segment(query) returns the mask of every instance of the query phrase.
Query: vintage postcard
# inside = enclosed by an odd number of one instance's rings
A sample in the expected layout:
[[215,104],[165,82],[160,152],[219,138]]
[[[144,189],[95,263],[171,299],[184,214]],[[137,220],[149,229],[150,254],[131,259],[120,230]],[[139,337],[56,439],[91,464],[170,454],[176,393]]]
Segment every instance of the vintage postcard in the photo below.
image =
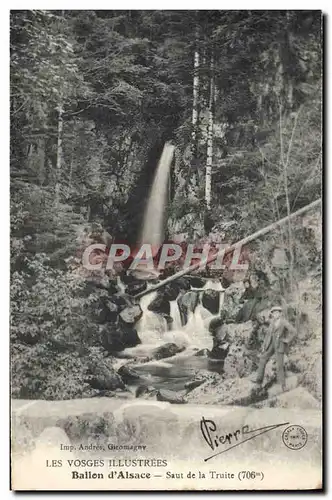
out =
[[160,490],[322,490],[322,346],[322,13],[318,10],[13,10],[10,15],[11,121],[11,489],[15,490]]

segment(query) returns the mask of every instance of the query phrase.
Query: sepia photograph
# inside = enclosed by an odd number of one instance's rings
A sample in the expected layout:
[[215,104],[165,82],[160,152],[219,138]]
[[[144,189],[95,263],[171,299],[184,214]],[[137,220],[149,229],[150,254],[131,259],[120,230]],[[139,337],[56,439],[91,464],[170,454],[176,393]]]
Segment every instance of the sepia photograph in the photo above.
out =
[[42,10],[10,11],[10,327],[11,489],[15,491],[142,491],[323,490],[323,289],[322,285],[323,149],[323,11],[319,10]]

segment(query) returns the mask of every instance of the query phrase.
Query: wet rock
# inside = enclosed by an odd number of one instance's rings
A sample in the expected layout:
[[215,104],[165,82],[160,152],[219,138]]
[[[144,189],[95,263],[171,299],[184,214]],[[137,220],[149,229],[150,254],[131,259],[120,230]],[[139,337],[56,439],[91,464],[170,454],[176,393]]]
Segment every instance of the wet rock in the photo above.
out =
[[119,374],[125,384],[129,384],[135,382],[140,379],[140,374],[132,367],[128,365],[122,365],[118,371],[118,376]]
[[202,303],[203,307],[204,307],[213,314],[217,314],[219,310],[220,300],[220,292],[216,290],[210,289],[203,291],[202,298]]
[[201,357],[199,356],[204,357],[209,356],[210,352],[209,349],[202,349],[198,351],[195,354],[195,356]]
[[183,397],[183,396],[174,391],[164,389],[160,389],[157,393],[156,397],[158,401],[162,401],[167,402],[174,404],[185,404],[186,402]]
[[135,394],[136,398],[148,399],[152,399],[156,400],[157,395],[157,391],[153,386],[149,386],[144,384],[141,384],[141,385],[137,387]]
[[181,320],[183,326],[187,323],[188,319],[188,312],[194,312],[198,303],[199,295],[197,292],[193,291],[188,291],[179,297],[177,301],[180,312]]
[[141,308],[138,304],[136,305],[128,306],[122,310],[119,316],[123,322],[127,324],[132,325],[138,321],[141,317],[143,313]]
[[170,304],[164,292],[159,292],[156,298],[149,304],[148,309],[151,311],[156,312],[160,314],[170,315]]
[[176,280],[176,281],[180,289],[180,290],[185,291],[189,291],[191,286],[191,281],[189,277],[182,277]]
[[188,392],[198,387],[204,383],[205,383],[205,380],[203,379],[199,380],[196,380],[190,381],[185,384],[185,388],[187,391]]
[[147,282],[142,280],[137,280],[133,281],[126,286],[125,290],[127,294],[134,296],[146,290],[147,286]]
[[206,279],[202,278],[198,276],[191,276],[187,278],[191,286],[195,288],[203,288],[206,283]]
[[174,343],[167,343],[163,345],[156,348],[153,352],[153,358],[158,360],[174,356],[176,354],[181,352],[186,348],[183,346],[179,346]]
[[98,364],[90,363],[88,367],[87,373],[87,377],[85,381],[94,389],[103,390],[109,390],[124,389],[126,388],[121,378],[114,369],[109,361],[105,359],[101,359]]
[[225,360],[229,353],[231,345],[227,342],[220,343],[214,339],[213,349],[209,352],[209,357],[212,359],[217,359],[223,361]]
[[105,325],[101,328],[100,333],[100,341],[105,350],[111,354],[115,352],[121,351],[127,347],[133,347],[141,343],[138,335],[136,330],[133,326],[124,324],[116,324],[112,325]]
[[169,301],[170,301],[176,300],[180,292],[180,288],[177,283],[175,281],[169,284],[164,287],[164,297]]

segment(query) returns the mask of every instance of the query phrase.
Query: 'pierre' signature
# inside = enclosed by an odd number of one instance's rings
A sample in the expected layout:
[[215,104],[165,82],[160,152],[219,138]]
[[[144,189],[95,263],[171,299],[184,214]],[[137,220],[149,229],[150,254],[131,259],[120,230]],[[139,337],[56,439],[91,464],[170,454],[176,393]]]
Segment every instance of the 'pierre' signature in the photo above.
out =
[[233,448],[242,444],[263,434],[282,426],[288,425],[290,423],[288,422],[270,425],[256,429],[250,429],[249,425],[245,425],[238,429],[227,434],[222,434],[218,433],[216,424],[213,420],[205,419],[203,416],[200,422],[200,428],[204,439],[213,452],[221,445],[229,445],[229,446],[213,454],[204,460],[205,462],[216,456],[226,452]]

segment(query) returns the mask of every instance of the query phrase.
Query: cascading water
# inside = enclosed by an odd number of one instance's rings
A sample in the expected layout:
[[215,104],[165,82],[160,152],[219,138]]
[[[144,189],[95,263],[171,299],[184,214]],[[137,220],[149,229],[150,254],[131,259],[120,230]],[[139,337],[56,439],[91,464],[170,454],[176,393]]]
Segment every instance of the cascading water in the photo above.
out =
[[173,321],[172,326],[172,330],[180,330],[182,329],[182,325],[180,312],[177,300],[172,300],[174,301],[170,301],[170,315]]
[[[134,348],[125,349],[125,353],[131,357],[151,357],[152,361],[136,364],[135,368],[154,386],[158,388],[169,388],[173,390],[183,390],[185,382],[191,379],[193,373],[202,369],[207,370],[218,371],[220,364],[209,360],[209,358],[194,355],[201,349],[211,349],[213,345],[213,339],[209,329],[210,320],[219,315],[219,313],[215,315],[208,311],[201,303],[201,296],[205,290],[212,289],[220,291],[220,305],[223,301],[223,290],[219,282],[208,280],[204,288],[196,291],[200,297],[194,312],[188,314],[188,321],[183,327],[177,300],[170,301],[170,315],[173,320],[170,327],[162,315],[149,310],[148,306],[155,298],[158,292],[153,292],[142,297],[140,303],[143,314],[136,326],[137,331],[142,343]],[[167,343],[173,343],[182,348],[181,352],[161,360],[155,360],[153,354],[156,348]]]
[[[209,328],[210,320],[220,314],[214,315],[203,306],[200,299],[196,307],[194,312],[189,312],[187,323],[182,327],[180,312],[178,304],[176,300],[170,302],[170,315],[173,320],[169,328],[166,320],[163,316],[148,309],[149,304],[156,298],[157,292],[153,292],[142,297],[140,303],[143,314],[141,318],[136,325],[137,331],[142,343],[134,348],[127,349],[126,351],[136,355],[148,355],[154,347],[170,342],[186,347],[191,352],[198,349],[212,349],[213,340]],[[201,291],[196,292],[201,295],[205,289],[212,289],[220,291],[220,308],[222,307],[223,299],[223,289],[219,281],[209,280]]]
[[[209,362],[206,358],[194,357],[195,351],[202,349],[212,349],[213,340],[209,330],[209,324],[212,318],[219,315],[214,315],[202,306],[201,297],[205,290],[211,289],[220,291],[220,309],[222,305],[223,299],[222,287],[219,281],[208,280],[204,288],[196,291],[200,298],[194,312],[189,312],[187,323],[183,327],[177,299],[170,302],[170,314],[172,322],[167,322],[164,316],[149,310],[149,304],[158,296],[156,291],[141,297],[140,304],[143,314],[136,327],[141,343],[136,347],[125,349],[125,354],[130,357],[153,358],[156,347],[170,343],[176,344],[181,349],[180,353],[161,360],[156,360],[149,362],[139,363],[136,368],[150,377],[154,377],[154,383],[169,384],[174,388],[180,379],[182,385],[185,378],[190,376],[195,369],[206,368]],[[156,171],[146,208],[140,240],[140,244],[148,243],[156,253],[164,239],[164,221],[169,173],[174,152],[174,147],[170,143],[166,143]],[[140,279],[149,278],[146,267],[142,266],[135,274]]]
[[155,291],[150,294],[146,295],[141,298],[140,304],[143,314],[141,318],[136,325],[136,328],[142,343],[142,345],[159,345],[162,338],[163,333],[167,331],[167,322],[165,318],[161,315],[157,314],[152,311],[149,311],[148,307],[151,302],[155,299],[157,294]]
[[149,197],[145,212],[142,232],[141,235],[141,243],[149,243],[154,247],[158,248],[164,240],[164,224],[165,208],[167,200],[169,174],[175,147],[169,143],[166,143],[163,150],[154,178]]

